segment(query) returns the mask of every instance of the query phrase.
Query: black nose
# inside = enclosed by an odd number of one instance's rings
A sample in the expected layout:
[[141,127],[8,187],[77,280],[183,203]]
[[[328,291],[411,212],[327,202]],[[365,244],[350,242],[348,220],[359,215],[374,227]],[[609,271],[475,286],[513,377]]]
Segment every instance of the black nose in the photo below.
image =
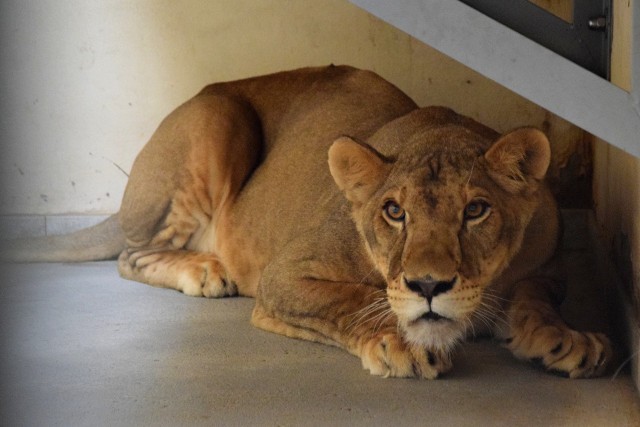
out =
[[425,278],[417,280],[407,280],[405,277],[405,283],[409,289],[421,295],[427,299],[430,304],[433,298],[433,297],[446,292],[452,289],[457,279],[455,277],[449,281],[440,281],[432,279],[429,275]]

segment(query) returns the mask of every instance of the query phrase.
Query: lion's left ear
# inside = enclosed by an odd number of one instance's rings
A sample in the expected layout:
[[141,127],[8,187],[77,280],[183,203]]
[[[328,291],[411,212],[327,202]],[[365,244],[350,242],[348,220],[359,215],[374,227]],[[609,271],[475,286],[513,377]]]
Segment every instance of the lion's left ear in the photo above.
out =
[[543,132],[537,129],[525,127],[517,129],[500,137],[485,154],[485,158],[491,168],[496,174],[499,181],[510,190],[516,191],[531,178],[538,180],[543,180],[549,166],[551,153],[549,141]]
[[364,203],[382,183],[388,174],[388,164],[386,159],[372,147],[354,140],[348,137],[340,137],[331,146],[328,153],[328,161],[331,174],[338,187],[344,192],[347,199],[356,205]]

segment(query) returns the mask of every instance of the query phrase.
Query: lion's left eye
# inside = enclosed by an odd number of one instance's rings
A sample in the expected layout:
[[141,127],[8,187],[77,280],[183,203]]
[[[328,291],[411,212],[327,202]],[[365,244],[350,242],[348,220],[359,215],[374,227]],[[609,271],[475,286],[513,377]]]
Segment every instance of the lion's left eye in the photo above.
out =
[[474,200],[467,204],[464,210],[464,217],[465,221],[470,220],[476,220],[481,218],[488,214],[490,209],[490,206],[488,202],[484,200],[478,199],[479,200]]
[[404,221],[405,217],[405,211],[396,201],[390,200],[385,203],[384,208],[384,212],[387,218],[392,221],[396,222],[400,222]]

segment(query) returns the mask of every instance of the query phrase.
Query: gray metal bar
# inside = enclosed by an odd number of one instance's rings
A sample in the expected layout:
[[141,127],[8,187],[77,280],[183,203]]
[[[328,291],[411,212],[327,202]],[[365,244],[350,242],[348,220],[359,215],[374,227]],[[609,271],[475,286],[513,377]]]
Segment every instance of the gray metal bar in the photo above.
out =
[[573,23],[566,22],[527,0],[459,0],[471,7],[566,58],[604,78],[609,78],[610,46],[610,25],[601,31],[595,31],[589,28],[589,19],[598,16],[603,16],[607,22],[610,11],[610,0],[580,0],[575,6]]
[[[640,0],[634,0],[632,13],[633,13],[632,21],[631,56],[631,67],[632,91],[630,95],[631,99],[631,104],[638,118],[640,118]],[[637,144],[640,145],[640,132],[637,135],[638,140]]]
[[449,0],[350,0],[355,4],[429,45],[537,104],[625,151],[640,158],[640,108],[638,92],[640,64],[640,34],[638,30],[640,19],[640,0],[634,1],[633,92],[627,93],[594,74],[458,1]]

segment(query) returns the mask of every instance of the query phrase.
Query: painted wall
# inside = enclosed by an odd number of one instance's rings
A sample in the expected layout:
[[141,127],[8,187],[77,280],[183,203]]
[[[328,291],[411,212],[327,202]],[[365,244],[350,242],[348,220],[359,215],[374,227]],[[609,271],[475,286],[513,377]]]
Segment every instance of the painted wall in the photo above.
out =
[[602,141],[598,141],[595,147],[595,167],[594,194],[596,215],[613,256],[616,266],[626,288],[625,290],[628,300],[634,309],[636,317],[636,324],[640,327],[640,160]]
[[421,105],[434,104],[448,105],[502,131],[525,124],[542,126],[554,136],[557,162],[561,164],[583,144],[581,132],[530,103],[367,14],[344,0],[303,1],[289,0],[184,0],[179,3],[169,0],[65,0],[4,0],[0,5],[0,138],[2,153],[0,161],[0,215],[27,214],[111,213],[117,211],[132,161],[160,121],[169,111],[210,82],[239,78],[303,66],[345,63],[374,70],[404,89]]
[[[611,273],[619,275],[618,281],[623,287],[623,295],[629,309],[627,314],[632,363],[636,385],[640,390],[640,158],[634,157],[608,144],[604,141],[598,140],[594,147],[594,200],[596,217],[616,271]],[[614,16],[614,30],[612,44],[612,82],[628,92],[632,86],[631,50],[633,45],[631,37],[633,2],[639,0],[614,0],[613,6]]]

